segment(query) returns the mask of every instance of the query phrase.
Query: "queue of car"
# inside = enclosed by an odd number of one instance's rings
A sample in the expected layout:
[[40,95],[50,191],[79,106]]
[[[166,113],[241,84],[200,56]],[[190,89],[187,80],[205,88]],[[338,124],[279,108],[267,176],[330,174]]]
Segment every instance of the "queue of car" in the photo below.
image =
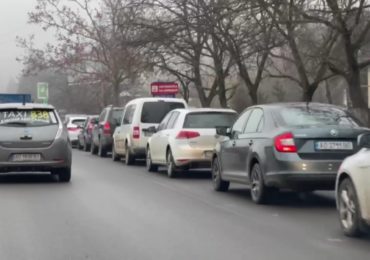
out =
[[267,203],[281,191],[309,192],[319,190],[335,190],[340,223],[345,235],[356,236],[363,233],[370,225],[370,129],[365,127],[343,108],[331,105],[314,103],[285,103],[251,106],[239,115],[232,109],[189,108],[184,99],[154,97],[133,99],[123,107],[108,106],[98,115],[67,115],[63,124],[55,108],[49,105],[35,104],[0,104],[0,129],[2,136],[0,143],[0,171],[5,172],[16,172],[27,171],[48,172],[59,177],[61,182],[69,182],[71,178],[71,151],[72,145],[103,157],[110,153],[114,162],[123,159],[128,166],[140,159],[146,160],[146,167],[149,172],[155,172],[160,167],[166,167],[168,177],[173,178],[180,172],[186,172],[193,168],[207,168],[211,170],[214,190],[224,192],[228,190],[231,183],[245,184],[250,189],[252,200],[258,204]]

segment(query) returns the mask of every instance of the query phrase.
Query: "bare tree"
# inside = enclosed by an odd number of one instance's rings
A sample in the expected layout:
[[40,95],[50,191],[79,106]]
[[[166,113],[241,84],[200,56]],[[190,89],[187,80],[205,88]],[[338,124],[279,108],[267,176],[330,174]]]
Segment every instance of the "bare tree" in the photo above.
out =
[[103,88],[103,96],[108,94],[113,103],[118,104],[122,83],[129,78],[134,76],[140,68],[140,57],[131,46],[128,46],[122,37],[129,37],[130,30],[124,30],[122,24],[132,16],[124,14],[124,12],[136,12],[132,9],[126,9],[122,0],[102,0],[98,2],[90,0],[71,0],[67,3],[53,0],[38,0],[35,9],[29,15],[29,23],[39,25],[45,30],[54,32],[56,43],[48,43],[43,50],[35,48],[31,39],[27,40],[20,38],[18,40],[20,46],[26,49],[27,53],[21,60],[26,68],[32,68],[32,70],[38,70],[46,68],[56,68],[64,71],[73,76],[74,80],[88,84],[100,83]]

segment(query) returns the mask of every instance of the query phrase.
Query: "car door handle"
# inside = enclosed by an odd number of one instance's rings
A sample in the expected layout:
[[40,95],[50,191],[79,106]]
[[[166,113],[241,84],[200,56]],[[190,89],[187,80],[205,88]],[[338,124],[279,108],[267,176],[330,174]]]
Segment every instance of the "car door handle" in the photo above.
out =
[[249,144],[251,147],[254,143],[253,140],[250,140]]

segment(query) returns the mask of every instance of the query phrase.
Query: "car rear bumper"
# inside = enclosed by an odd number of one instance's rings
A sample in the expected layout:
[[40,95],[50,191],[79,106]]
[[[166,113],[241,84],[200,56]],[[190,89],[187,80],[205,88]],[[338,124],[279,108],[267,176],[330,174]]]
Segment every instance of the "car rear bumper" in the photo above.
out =
[[334,190],[338,170],[342,161],[338,160],[303,160],[295,158],[292,160],[280,160],[275,157],[271,157],[266,164],[265,173],[265,179],[266,185],[284,189],[301,190]]
[[102,135],[104,136],[101,136],[101,143],[104,149],[109,150],[107,151],[111,151],[112,150],[113,142],[113,137],[109,135],[110,136],[106,135]]
[[14,163],[0,163],[0,171],[1,173],[12,172],[48,172],[54,170],[52,169],[69,168],[71,167],[70,162],[62,161],[43,161],[41,162],[28,162],[18,163],[20,162]]
[[[8,148],[0,147],[0,172],[25,171],[49,171],[56,168],[60,168],[71,167],[72,155],[71,146],[69,145],[67,140],[60,139],[54,141],[53,144],[48,147],[42,148]],[[41,160],[32,162],[15,162],[11,160],[13,154],[41,154]]]
[[296,172],[273,172],[265,176],[265,184],[270,187],[274,187],[282,189],[288,189],[298,191],[325,190],[334,190],[335,188],[336,172],[330,173],[318,173]]
[[175,146],[171,147],[175,163],[178,166],[188,166],[192,168],[210,168],[211,166],[211,162],[213,154],[213,150],[212,149],[192,147],[189,145],[178,145],[180,146]]

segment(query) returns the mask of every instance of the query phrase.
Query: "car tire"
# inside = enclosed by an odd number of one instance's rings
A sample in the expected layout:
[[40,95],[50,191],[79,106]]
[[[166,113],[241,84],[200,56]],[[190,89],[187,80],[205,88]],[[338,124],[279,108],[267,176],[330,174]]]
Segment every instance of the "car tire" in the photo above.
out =
[[135,162],[135,158],[133,154],[132,154],[128,145],[126,143],[125,152],[125,164],[128,165],[133,165]]
[[173,152],[169,149],[167,152],[166,160],[167,162],[167,176],[170,178],[176,178],[178,174],[178,170],[175,164],[174,159],[172,153]]
[[90,147],[87,145],[86,139],[84,139],[84,142],[83,151],[87,152],[87,150],[88,152]]
[[78,140],[78,146],[77,144],[78,150],[82,150],[83,148],[82,144],[81,146],[80,140]]
[[157,172],[158,170],[158,165],[154,164],[153,163],[151,158],[151,154],[149,146],[146,152],[146,167],[149,172]]
[[71,178],[71,168],[69,167],[65,168],[63,168],[58,170],[58,174],[59,182],[65,182],[63,183],[70,182]]
[[252,168],[251,175],[251,185],[250,189],[251,195],[252,200],[257,204],[266,204],[270,198],[271,196],[272,190],[268,187],[266,187],[264,182],[263,173],[259,163],[255,163]]
[[343,231],[346,236],[353,237],[357,237],[362,235],[362,229],[361,216],[359,204],[355,188],[351,179],[346,177],[339,185],[338,194],[337,193],[338,199],[338,207],[340,224]]
[[230,182],[222,180],[220,164],[218,158],[214,158],[212,164],[212,177],[213,189],[216,191],[224,192],[228,191],[230,183]]
[[99,157],[106,157],[107,155],[107,151],[103,146],[101,140],[101,138],[99,141],[98,154]]
[[90,149],[91,154],[96,155],[98,151],[98,146],[97,148],[93,140],[92,141]]
[[121,157],[117,154],[115,150],[115,146],[113,144],[112,151],[112,160],[115,161],[120,161]]

